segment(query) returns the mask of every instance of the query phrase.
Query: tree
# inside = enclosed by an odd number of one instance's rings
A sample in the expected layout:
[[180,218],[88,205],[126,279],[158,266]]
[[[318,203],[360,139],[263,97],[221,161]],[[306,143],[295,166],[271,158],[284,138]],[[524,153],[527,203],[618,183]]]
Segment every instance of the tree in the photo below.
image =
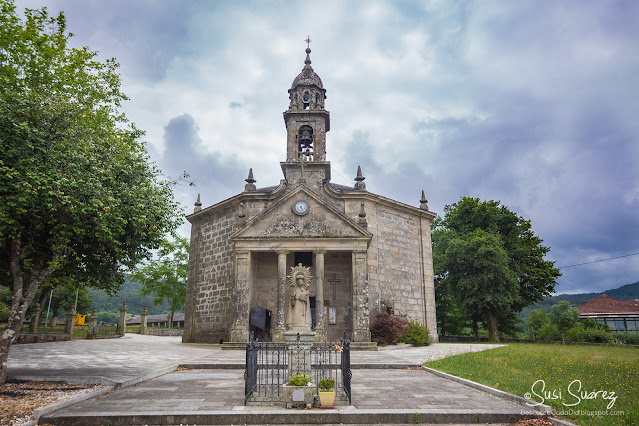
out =
[[170,328],[175,311],[183,308],[186,301],[186,288],[188,273],[189,243],[186,238],[176,236],[173,241],[166,239],[162,241],[156,256],[148,263],[140,267],[132,274],[132,278],[142,284],[140,294],[144,296],[154,294],[154,304],[159,305],[166,301],[170,305],[171,317],[169,324]]
[[77,295],[77,302],[76,313],[81,314],[89,314],[92,307],[92,300],[87,288],[84,286],[65,285],[57,288],[53,291],[51,307],[54,316],[56,315],[60,309],[67,311],[74,308],[76,304],[76,293]]
[[6,281],[12,292],[11,313],[8,323],[0,338],[0,384],[6,379],[5,365],[9,349],[24,321],[27,308],[44,282],[58,275],[73,277],[76,282],[101,288],[116,289],[122,283],[125,270],[133,267],[157,247],[163,235],[177,227],[178,208],[173,196],[172,184],[164,180],[156,167],[150,164],[141,132],[120,111],[121,102],[127,99],[121,91],[117,63],[112,59],[100,62],[89,48],[70,48],[67,43],[72,34],[67,32],[65,16],[50,17],[45,8],[37,10],[26,9],[24,20],[19,17],[11,0],[0,0],[0,279]]
[[552,307],[549,315],[551,323],[556,326],[561,336],[563,342],[565,343],[565,333],[579,322],[579,311],[575,308],[571,308],[569,301],[563,301]]
[[533,310],[529,313],[528,318],[528,324],[532,340],[535,340],[536,333],[540,330],[542,326],[549,323],[550,321],[547,314],[545,310],[541,309]]
[[490,340],[498,341],[498,318],[507,319],[512,317],[511,313],[518,312],[524,307],[542,299],[553,292],[559,272],[552,261],[545,260],[544,256],[550,249],[540,244],[544,242],[532,232],[530,221],[518,216],[497,201],[480,202],[478,198],[462,197],[459,202],[445,207],[445,217],[434,220],[432,233],[434,266],[436,277],[449,286],[450,294],[473,321],[483,318],[489,331]]

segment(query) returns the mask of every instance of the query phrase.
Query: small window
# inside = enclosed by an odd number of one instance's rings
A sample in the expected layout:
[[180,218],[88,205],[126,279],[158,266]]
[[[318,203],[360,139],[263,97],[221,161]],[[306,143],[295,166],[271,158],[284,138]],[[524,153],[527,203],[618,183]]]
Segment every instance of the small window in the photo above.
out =
[[308,267],[312,267],[313,265],[313,253],[311,252],[295,252],[294,257],[294,265],[296,266],[300,264],[301,262],[302,266]]
[[617,319],[619,320],[615,320],[615,325],[616,331],[624,331],[626,330],[624,320],[622,319]]

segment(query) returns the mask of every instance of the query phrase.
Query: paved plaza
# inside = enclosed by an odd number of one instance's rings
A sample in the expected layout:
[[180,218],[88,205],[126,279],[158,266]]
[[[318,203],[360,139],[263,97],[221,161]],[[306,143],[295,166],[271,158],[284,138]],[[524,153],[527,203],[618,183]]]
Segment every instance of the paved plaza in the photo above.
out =
[[[286,410],[280,405],[262,406],[244,405],[244,351],[222,349],[216,345],[182,344],[179,337],[163,337],[129,334],[119,339],[62,342],[13,346],[9,357],[8,374],[10,378],[109,384],[115,387],[115,391],[97,398],[85,400],[44,416],[40,419],[55,425],[130,424],[196,424],[357,423],[412,423],[417,413],[420,422],[459,423],[506,423],[518,421],[529,407],[418,369],[403,369],[431,360],[466,352],[492,349],[501,345],[467,344],[437,344],[420,348],[407,347],[373,352],[352,352],[352,406],[341,401],[334,410]],[[178,365],[198,368],[175,371]]]

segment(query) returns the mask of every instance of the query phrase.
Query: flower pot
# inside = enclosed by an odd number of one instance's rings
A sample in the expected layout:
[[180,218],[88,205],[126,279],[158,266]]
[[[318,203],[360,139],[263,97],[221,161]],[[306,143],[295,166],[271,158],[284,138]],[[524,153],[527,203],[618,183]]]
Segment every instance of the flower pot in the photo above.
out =
[[320,390],[319,393],[320,402],[321,406],[325,407],[330,406],[334,406],[335,392],[335,390],[325,391]]
[[283,400],[286,405],[286,408],[294,408],[299,407],[304,408],[311,408],[315,397],[315,386],[311,384],[304,386],[296,386],[282,385],[282,394]]

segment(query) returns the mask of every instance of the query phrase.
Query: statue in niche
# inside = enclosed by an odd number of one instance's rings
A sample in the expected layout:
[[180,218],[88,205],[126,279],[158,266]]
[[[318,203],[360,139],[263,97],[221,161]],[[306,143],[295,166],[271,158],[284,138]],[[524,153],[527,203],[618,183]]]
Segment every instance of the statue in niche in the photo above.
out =
[[310,331],[312,322],[309,299],[309,292],[311,276],[310,273],[310,268],[303,266],[300,264],[291,268],[291,274],[288,276],[290,285],[292,288],[290,299],[289,320],[292,331]]

